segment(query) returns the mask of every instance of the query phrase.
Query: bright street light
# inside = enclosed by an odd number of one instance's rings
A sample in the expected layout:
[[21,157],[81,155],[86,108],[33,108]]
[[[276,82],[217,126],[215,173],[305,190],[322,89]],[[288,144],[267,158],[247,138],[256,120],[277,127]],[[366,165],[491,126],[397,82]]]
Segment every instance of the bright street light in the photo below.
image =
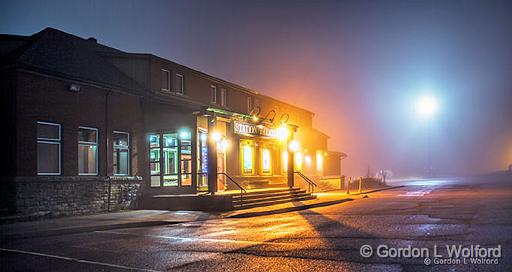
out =
[[416,102],[416,111],[419,116],[423,118],[428,119],[432,117],[436,114],[438,107],[438,103],[436,97],[435,97],[431,95],[425,95],[420,97],[419,97],[417,101]]

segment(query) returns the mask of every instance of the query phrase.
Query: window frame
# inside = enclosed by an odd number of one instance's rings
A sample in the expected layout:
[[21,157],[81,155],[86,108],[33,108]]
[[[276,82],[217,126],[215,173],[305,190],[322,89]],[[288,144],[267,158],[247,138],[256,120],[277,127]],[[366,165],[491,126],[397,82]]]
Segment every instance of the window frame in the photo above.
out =
[[[42,121],[37,121],[36,124],[36,167],[37,175],[40,176],[55,176],[62,175],[62,126],[61,124]],[[40,172],[38,171],[37,146],[38,143],[47,144],[54,144],[58,145],[58,173],[50,173]],[[39,138],[37,135],[37,125],[40,125],[38,124],[57,126],[58,128],[58,139],[43,138]]]
[[[127,136],[127,147],[119,148],[119,146],[117,146],[118,149],[127,151],[127,174],[117,174],[113,173],[114,176],[130,176],[131,174],[131,160],[130,156],[131,150],[130,146],[131,142],[130,137],[130,133],[128,132],[118,131],[114,130],[113,133],[114,134],[126,134]],[[116,150],[116,146],[113,141],[112,148],[112,157],[114,157],[114,151]],[[112,170],[114,173],[114,164],[112,164]]]
[[96,172],[94,173],[80,173],[80,166],[78,166],[78,175],[81,176],[95,176],[99,175],[99,129],[97,128],[83,126],[79,126],[78,129],[82,129],[95,130],[96,132],[96,142],[90,142],[80,141],[78,138],[78,147],[83,146],[88,146],[95,145],[96,147],[96,154],[95,158]]
[[220,106],[225,107],[227,107],[227,90],[225,88],[221,88],[220,92],[221,96],[220,94],[221,98],[220,96],[221,101]]
[[[190,144],[183,144],[181,135],[180,135],[183,130],[173,130],[162,132],[149,132],[146,137],[147,138],[153,135],[159,135],[159,147],[153,147],[153,149],[158,149],[159,154],[160,158],[158,162],[154,161],[148,160],[148,165],[151,170],[151,163],[158,163],[160,168],[160,172],[157,176],[150,173],[149,183],[149,187],[154,189],[157,188],[163,189],[166,188],[174,190],[177,189],[189,188],[193,188],[195,180],[193,176],[194,176],[194,170],[192,166],[193,158],[192,156],[194,143],[193,138],[194,135],[192,129],[187,129],[186,132],[190,134]],[[175,147],[177,156],[177,167],[176,172],[168,175],[177,175],[177,185],[164,185],[165,181],[164,176],[166,175],[165,170],[163,156],[164,148],[166,147],[163,141],[166,134],[176,134],[176,145],[167,147]],[[190,153],[190,159],[182,159],[182,151],[183,147],[189,147]],[[158,186],[151,186],[151,177],[158,176],[160,177],[160,182]],[[182,162],[187,161],[190,163],[190,172],[183,172],[183,167]],[[190,175],[191,185],[183,185],[183,175]],[[150,142],[147,142],[148,146],[148,151],[151,152],[152,147],[149,147]]]
[[172,88],[171,75],[171,71],[166,69],[161,68],[161,72],[163,72],[167,73],[167,77],[168,89],[165,89],[164,86],[161,86],[161,91],[165,92],[169,92],[170,93]]
[[254,107],[253,104],[253,100],[251,96],[248,96],[247,99],[247,112],[250,113]]
[[[176,73],[176,78],[181,78],[181,86],[176,85],[176,87],[175,94],[180,95],[184,95],[185,93],[185,88],[184,75],[179,73]],[[176,83],[178,83],[180,81],[176,79]],[[177,88],[180,87],[181,87],[181,89]]]
[[217,87],[214,85],[210,85],[210,98],[211,98],[210,100],[211,104],[217,104]]

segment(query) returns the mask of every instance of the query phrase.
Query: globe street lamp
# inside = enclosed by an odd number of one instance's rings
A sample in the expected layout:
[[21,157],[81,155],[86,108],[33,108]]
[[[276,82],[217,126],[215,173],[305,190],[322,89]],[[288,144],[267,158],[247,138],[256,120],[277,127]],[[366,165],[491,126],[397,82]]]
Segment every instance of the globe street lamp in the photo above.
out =
[[432,178],[431,148],[430,143],[431,126],[430,122],[435,116],[438,110],[438,102],[436,97],[432,95],[423,95],[418,98],[415,105],[416,112],[419,118],[427,122],[427,136],[428,170],[428,176]]

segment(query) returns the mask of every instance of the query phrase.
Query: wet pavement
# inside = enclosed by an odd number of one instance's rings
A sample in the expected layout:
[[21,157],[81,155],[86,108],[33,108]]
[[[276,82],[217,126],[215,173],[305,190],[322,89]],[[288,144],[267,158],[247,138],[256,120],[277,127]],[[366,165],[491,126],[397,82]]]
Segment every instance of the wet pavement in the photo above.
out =
[[[401,188],[370,194],[368,198],[361,198],[335,205],[293,212],[245,218],[227,218],[148,227],[108,230],[6,241],[1,245],[0,256],[2,271],[91,271],[125,271],[129,270],[156,271],[311,271],[512,271],[512,177],[497,177],[404,181],[397,182],[392,185],[407,185]],[[443,265],[437,263],[455,261],[447,257],[446,245],[466,247],[473,245],[492,248],[500,246],[502,257],[497,259],[499,264],[463,264],[473,260],[458,258],[461,264]],[[387,252],[377,252],[379,247],[384,249],[413,248],[426,248],[429,252],[430,263],[423,257],[414,258],[402,257],[393,258],[378,256]],[[360,251],[366,244],[374,250],[370,257],[362,257]],[[432,256],[433,248],[438,248],[439,259]]]

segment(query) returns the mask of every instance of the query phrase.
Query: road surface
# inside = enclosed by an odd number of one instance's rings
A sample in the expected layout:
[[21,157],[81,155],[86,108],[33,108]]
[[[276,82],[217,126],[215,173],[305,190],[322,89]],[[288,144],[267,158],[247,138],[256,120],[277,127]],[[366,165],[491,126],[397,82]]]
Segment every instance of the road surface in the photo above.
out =
[[[400,182],[406,187],[370,194],[368,198],[362,198],[336,205],[295,212],[247,218],[229,218],[154,227],[123,229],[17,240],[1,244],[0,257],[2,271],[125,271],[129,270],[152,271],[390,271],[512,271],[512,177],[505,178],[501,177],[404,181]],[[446,245],[464,248],[476,247],[500,251],[502,258],[486,257],[478,260],[497,262],[488,264],[470,264],[471,258],[449,259]],[[428,261],[424,255],[415,258],[383,256],[401,250],[403,255],[408,248],[429,251]],[[368,254],[368,246],[373,250],[371,256],[365,258],[360,254]],[[434,248],[438,249],[439,259],[432,256]],[[438,264],[457,260],[461,262],[457,264]]]

